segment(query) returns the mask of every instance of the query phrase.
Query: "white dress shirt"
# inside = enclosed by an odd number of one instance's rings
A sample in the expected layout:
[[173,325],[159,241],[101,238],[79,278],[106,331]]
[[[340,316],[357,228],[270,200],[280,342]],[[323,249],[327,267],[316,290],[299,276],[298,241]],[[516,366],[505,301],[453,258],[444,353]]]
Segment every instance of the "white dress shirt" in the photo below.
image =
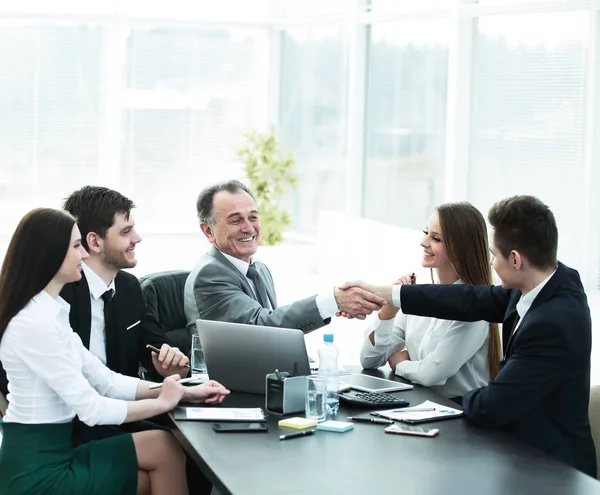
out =
[[91,319],[89,349],[91,353],[98,357],[102,363],[106,364],[106,336],[104,316],[104,301],[101,296],[109,289],[113,289],[113,298],[116,291],[114,280],[107,286],[101,278],[89,267],[83,261],[82,266],[90,291],[91,313]]
[[519,326],[522,320],[525,315],[529,310],[535,299],[557,270],[555,269],[552,273],[533,289],[525,295],[521,297],[516,306],[516,309],[520,319],[515,326],[513,330],[513,334],[515,333]]
[[[335,289],[331,289],[321,292],[316,295],[315,302],[320,315],[324,320],[333,316],[339,311],[335,299]],[[253,290],[255,296],[257,296],[256,288],[253,281],[246,276],[250,265],[248,262],[232,256],[220,251],[246,278]],[[272,307],[267,309],[273,309]]]
[[139,380],[112,372],[84,347],[79,337],[69,326],[69,304],[61,298],[55,299],[42,289],[10,322],[0,342],[0,358],[8,376],[8,408],[3,421],[31,424],[64,423],[70,421],[76,414],[83,423],[91,426],[99,424],[121,424],[127,416],[127,400],[134,400]]
[[[487,361],[489,344],[488,339],[489,323],[484,321],[472,322],[462,322],[410,315],[406,315],[399,311],[394,320],[382,320],[376,315],[373,324],[367,329],[360,355],[361,364],[365,368],[375,368],[385,365],[389,357],[395,352],[406,348],[410,357],[410,361],[403,361],[396,366],[395,373],[415,383],[430,387],[447,397],[463,396],[467,391],[487,385],[489,378],[489,371]],[[374,331],[374,346],[370,343],[369,334]]]

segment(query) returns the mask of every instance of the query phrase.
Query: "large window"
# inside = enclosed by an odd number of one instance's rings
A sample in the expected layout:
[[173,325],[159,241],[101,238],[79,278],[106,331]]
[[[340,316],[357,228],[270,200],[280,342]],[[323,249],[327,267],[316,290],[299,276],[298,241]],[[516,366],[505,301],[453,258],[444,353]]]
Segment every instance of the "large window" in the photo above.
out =
[[372,26],[368,64],[368,86],[366,112],[366,161],[364,183],[364,215],[368,218],[406,227],[422,228],[435,205],[443,200],[447,86],[448,82],[448,46],[450,27],[448,20],[429,20],[420,22],[392,23]]
[[284,147],[294,151],[297,159],[298,186],[292,196],[292,216],[295,228],[306,231],[315,231],[319,212],[323,210],[343,211],[345,203],[347,112],[348,57],[347,36],[344,30],[336,28],[315,28],[288,31],[283,34],[281,53],[281,79],[280,124]]
[[219,180],[242,177],[241,165],[235,158],[234,149],[241,141],[243,131],[258,124],[259,108],[267,102],[260,101],[266,79],[263,75],[268,67],[260,67],[261,33],[249,30],[184,30],[164,29],[144,30],[134,29],[127,41],[126,88],[123,115],[123,143],[120,173],[122,187],[140,202],[138,217],[154,230],[179,232],[193,229],[195,225],[195,198],[202,188]]
[[549,204],[555,213],[560,233],[559,258],[566,263],[582,269],[582,237],[587,228],[585,224],[586,212],[584,151],[587,87],[588,14],[578,12],[481,17],[475,45],[473,72],[473,109],[471,129],[471,159],[469,175],[469,197],[485,212],[494,200],[516,194],[534,194]]
[[96,27],[76,26],[12,26],[2,25],[0,32],[0,232],[12,232],[18,221],[26,211],[34,206],[59,206],[61,199],[82,182],[94,182],[98,180],[99,157],[101,149],[103,120],[101,85],[102,77],[100,65],[102,30]]

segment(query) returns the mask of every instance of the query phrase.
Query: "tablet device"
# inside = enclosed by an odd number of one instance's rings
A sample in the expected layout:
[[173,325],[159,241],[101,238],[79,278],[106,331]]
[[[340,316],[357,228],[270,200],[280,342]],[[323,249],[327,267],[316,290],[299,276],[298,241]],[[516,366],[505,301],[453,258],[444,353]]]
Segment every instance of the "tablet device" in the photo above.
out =
[[343,385],[357,390],[376,393],[379,392],[390,392],[408,390],[413,389],[413,385],[403,383],[380,378],[362,374],[354,374],[340,377],[340,389]]

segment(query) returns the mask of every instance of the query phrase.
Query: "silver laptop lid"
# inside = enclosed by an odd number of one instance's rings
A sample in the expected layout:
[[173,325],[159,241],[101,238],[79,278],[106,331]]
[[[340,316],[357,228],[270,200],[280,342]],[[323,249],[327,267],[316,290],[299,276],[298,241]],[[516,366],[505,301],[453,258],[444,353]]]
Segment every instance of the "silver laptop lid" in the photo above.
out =
[[233,391],[261,394],[265,394],[265,376],[276,369],[289,372],[292,376],[295,365],[299,375],[310,375],[310,370],[303,332],[296,329],[279,328],[197,319],[196,324],[200,337],[209,376]]

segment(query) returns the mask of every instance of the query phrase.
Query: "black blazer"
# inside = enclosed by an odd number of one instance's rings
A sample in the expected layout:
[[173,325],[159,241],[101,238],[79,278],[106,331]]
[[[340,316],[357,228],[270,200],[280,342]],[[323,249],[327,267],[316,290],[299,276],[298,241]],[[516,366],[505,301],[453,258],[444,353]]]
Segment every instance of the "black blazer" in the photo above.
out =
[[[106,328],[106,332],[113,332],[113,339],[107,338],[106,354],[107,358],[107,366],[116,372],[137,378],[140,362],[154,377],[158,377],[152,364],[150,351],[145,348],[146,344],[150,344],[160,348],[163,343],[170,344],[169,340],[161,331],[157,323],[147,311],[138,279],[134,276],[124,271],[119,271],[115,279],[114,309],[116,317],[116,328]],[[90,290],[86,279],[83,275],[80,281],[65,285],[60,295],[71,305],[70,316],[70,324],[74,331],[78,333],[85,347],[89,349],[91,322],[91,311]],[[114,341],[116,345],[110,346],[109,341]]]
[[469,392],[464,396],[462,404],[467,418],[481,426],[501,428],[510,433],[592,476],[596,477],[596,461],[588,414],[590,387],[591,319],[586,296],[578,273],[559,262],[557,270],[535,299],[516,332],[511,334],[521,291],[489,286],[454,285],[404,285],[401,290],[401,308],[404,313],[453,320],[503,322],[503,341],[504,355],[498,375],[486,386]]

